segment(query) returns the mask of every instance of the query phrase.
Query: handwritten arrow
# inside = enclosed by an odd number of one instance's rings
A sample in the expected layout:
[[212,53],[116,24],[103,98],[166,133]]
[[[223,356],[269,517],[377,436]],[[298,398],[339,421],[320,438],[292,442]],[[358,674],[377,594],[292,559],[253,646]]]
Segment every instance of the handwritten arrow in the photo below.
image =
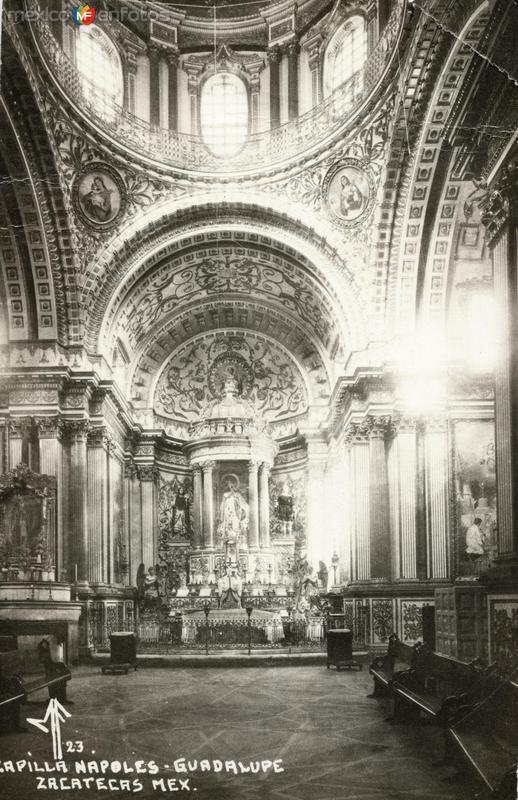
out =
[[61,731],[61,723],[65,722],[71,715],[61,704],[57,699],[51,698],[47,707],[45,715],[42,719],[27,718],[27,722],[45,733],[51,732],[53,745],[53,754],[55,760],[62,760]]

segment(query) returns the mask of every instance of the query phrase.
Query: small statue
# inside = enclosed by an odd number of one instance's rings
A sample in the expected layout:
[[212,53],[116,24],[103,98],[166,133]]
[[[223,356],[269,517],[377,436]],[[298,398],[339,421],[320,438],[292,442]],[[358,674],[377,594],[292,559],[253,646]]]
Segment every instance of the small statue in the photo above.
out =
[[181,486],[176,495],[173,508],[172,521],[172,528],[173,536],[184,536],[188,535],[189,529],[189,497],[184,487]]
[[319,561],[319,569],[317,575],[318,582],[322,590],[327,591],[328,583],[328,570],[326,565],[323,561]]
[[218,589],[220,597],[220,604],[221,608],[234,608],[239,607],[241,602],[242,588],[243,583],[237,572],[235,566],[227,568],[225,575],[220,578],[218,582]]
[[293,497],[290,492],[288,484],[286,480],[282,487],[280,496],[278,496],[276,514],[281,523],[284,536],[291,536],[294,518]]

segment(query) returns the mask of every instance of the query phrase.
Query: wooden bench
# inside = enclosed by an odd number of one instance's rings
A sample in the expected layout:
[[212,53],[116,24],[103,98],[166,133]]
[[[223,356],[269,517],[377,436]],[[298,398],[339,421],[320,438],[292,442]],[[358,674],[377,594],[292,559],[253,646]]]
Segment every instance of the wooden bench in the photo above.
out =
[[458,709],[478,700],[482,692],[484,672],[477,667],[434,652],[424,645],[419,643],[415,645],[410,669],[395,672],[392,682],[392,691],[394,698],[394,722],[415,722],[420,720],[422,715],[442,724],[448,723],[454,716]]
[[516,798],[516,768],[518,760],[518,683],[511,681],[493,681],[495,688],[480,702],[460,710],[455,721],[451,724],[446,733],[447,743],[446,751],[448,759],[456,765],[462,773],[468,772],[492,794],[503,799]]
[[400,671],[406,666],[410,666],[413,658],[414,648],[401,642],[396,634],[393,634],[389,637],[387,653],[374,659],[369,666],[369,671],[373,678],[374,687],[372,693],[367,697],[376,697],[390,694],[395,671]]
[[40,642],[38,649],[39,660],[45,671],[45,675],[26,682],[22,676],[22,666],[17,645],[16,636],[1,636],[0,641],[0,732],[20,729],[20,719],[21,705],[27,702],[30,696],[46,688],[50,697],[55,697],[62,703],[69,702],[66,695],[66,684],[71,678],[71,672],[63,662],[54,662],[51,657],[48,642],[44,645]]

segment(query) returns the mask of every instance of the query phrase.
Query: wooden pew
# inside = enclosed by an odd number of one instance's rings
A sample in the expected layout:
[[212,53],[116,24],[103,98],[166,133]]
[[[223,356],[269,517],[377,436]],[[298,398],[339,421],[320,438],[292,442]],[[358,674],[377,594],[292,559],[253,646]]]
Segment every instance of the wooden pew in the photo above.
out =
[[387,695],[391,694],[392,682],[395,671],[401,671],[406,667],[411,665],[415,647],[403,644],[395,633],[389,637],[387,653],[374,659],[369,666],[369,671],[373,678],[374,687],[372,693],[367,697],[375,697]]
[[66,695],[66,684],[71,678],[71,673],[67,666],[61,662],[54,662],[50,656],[50,649],[46,640],[44,646],[41,641],[38,650],[39,658],[45,671],[45,676],[29,681],[24,680],[22,676],[22,665],[17,646],[16,636],[0,636],[0,732],[20,730],[20,719],[21,705],[27,702],[30,696],[43,689],[47,689],[50,697],[55,697],[62,703],[69,702]]
[[516,797],[518,749],[518,683],[511,681],[494,681],[494,687],[480,703],[461,709],[446,733],[447,743],[446,752],[449,760],[455,764],[461,772],[468,772],[493,795],[504,800]]
[[409,669],[395,673],[392,682],[392,690],[394,698],[394,722],[415,722],[420,720],[423,715],[441,724],[447,724],[460,707],[477,701],[483,692],[484,672],[475,664],[468,664],[434,652],[424,645],[418,643],[414,648],[413,658]]

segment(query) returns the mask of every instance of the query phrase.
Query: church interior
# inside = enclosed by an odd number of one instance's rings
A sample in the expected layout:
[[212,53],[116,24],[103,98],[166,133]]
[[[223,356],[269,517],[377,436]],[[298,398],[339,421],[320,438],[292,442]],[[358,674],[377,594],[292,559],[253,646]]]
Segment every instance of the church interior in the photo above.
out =
[[[0,109],[0,740],[8,756],[50,760],[49,740],[30,721],[50,700],[73,703],[61,734],[103,758],[169,761],[176,757],[284,764],[253,775],[194,768],[193,788],[209,798],[441,798],[516,797],[518,680],[518,408],[516,397],[518,322],[518,3],[507,0],[96,0],[4,0],[1,26]],[[32,795],[35,777],[26,767],[11,774],[0,763],[8,798]],[[159,797],[148,776],[143,790],[110,787],[112,797]],[[100,784],[62,786],[73,797],[107,797]]]

